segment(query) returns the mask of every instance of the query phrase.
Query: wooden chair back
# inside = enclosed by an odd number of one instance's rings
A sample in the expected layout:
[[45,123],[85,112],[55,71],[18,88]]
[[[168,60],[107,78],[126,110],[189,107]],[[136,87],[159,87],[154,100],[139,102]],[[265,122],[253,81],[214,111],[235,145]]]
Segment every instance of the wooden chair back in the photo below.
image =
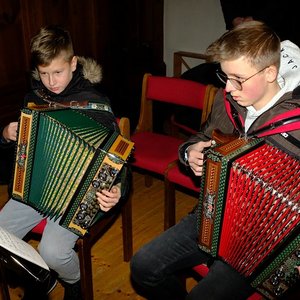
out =
[[211,85],[204,85],[200,83],[175,77],[153,76],[149,73],[146,73],[143,78],[142,87],[141,102],[139,120],[135,132],[153,131],[153,101],[159,101],[176,105],[198,109],[202,111],[201,120],[201,124],[205,122],[211,110],[212,105],[217,89],[217,88]]

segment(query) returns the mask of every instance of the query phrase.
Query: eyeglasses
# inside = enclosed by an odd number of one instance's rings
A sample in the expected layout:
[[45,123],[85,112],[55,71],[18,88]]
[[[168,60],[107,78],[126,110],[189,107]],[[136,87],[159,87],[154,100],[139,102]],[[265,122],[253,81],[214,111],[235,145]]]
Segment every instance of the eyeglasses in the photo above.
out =
[[242,84],[249,80],[269,67],[267,66],[251,76],[243,80],[240,80],[228,77],[227,75],[222,72],[223,71],[217,70],[216,73],[217,77],[221,80],[220,81],[226,85],[228,80],[229,80],[233,87],[240,91],[242,90]]

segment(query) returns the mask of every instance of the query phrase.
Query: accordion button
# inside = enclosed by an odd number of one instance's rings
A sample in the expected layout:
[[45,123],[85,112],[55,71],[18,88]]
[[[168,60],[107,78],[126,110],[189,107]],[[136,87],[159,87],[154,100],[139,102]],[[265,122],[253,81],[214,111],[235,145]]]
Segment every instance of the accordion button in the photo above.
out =
[[275,272],[276,274],[279,278],[283,278],[285,274],[282,270],[278,270]]
[[87,204],[83,203],[81,203],[80,206],[81,210],[87,210],[88,206]]
[[83,220],[85,218],[86,214],[87,213],[80,211],[82,212],[79,212],[77,216],[78,220]]
[[278,286],[280,287],[276,287],[278,288],[274,289],[274,292],[276,296],[280,296],[283,292],[284,291],[282,287]]
[[100,186],[100,182],[96,180],[94,180],[92,181],[92,185],[94,188],[98,188]]
[[279,278],[277,276],[273,275],[270,280],[272,285],[275,286],[277,286],[279,283]]

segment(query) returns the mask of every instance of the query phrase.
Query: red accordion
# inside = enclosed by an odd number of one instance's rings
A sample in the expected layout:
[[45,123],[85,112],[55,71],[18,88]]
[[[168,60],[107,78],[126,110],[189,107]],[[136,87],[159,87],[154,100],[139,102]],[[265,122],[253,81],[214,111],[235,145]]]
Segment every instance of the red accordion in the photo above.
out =
[[284,293],[299,280],[299,273],[297,268],[300,264],[300,164],[298,159],[290,155],[283,150],[260,139],[237,139],[207,150],[207,160],[203,176],[199,206],[199,247],[206,252],[226,262],[250,281],[251,285],[268,299],[275,299]]

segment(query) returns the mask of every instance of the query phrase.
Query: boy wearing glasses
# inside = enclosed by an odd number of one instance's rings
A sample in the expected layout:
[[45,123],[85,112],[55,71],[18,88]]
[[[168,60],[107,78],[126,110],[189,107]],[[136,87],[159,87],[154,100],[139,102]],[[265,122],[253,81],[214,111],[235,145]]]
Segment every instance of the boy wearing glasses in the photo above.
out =
[[[268,131],[273,118],[282,119],[281,125],[277,128],[277,134],[264,133],[276,144],[283,145],[293,156],[300,157],[300,129],[299,122],[295,126],[299,129],[287,132],[283,127],[286,121],[279,115],[298,109],[300,102],[300,49],[288,40],[281,43],[277,35],[268,27],[264,23],[256,21],[250,21],[241,24],[223,35],[208,47],[207,54],[212,62],[220,63],[221,69],[217,74],[219,78],[225,85],[225,90],[221,89],[216,96],[211,114],[208,121],[198,134],[192,137],[179,147],[179,158],[182,163],[191,168],[196,176],[201,176],[203,171],[204,157],[203,150],[212,145],[212,133],[214,129],[219,129],[226,134],[236,133],[240,136],[259,136],[260,129],[264,128]],[[131,274],[138,291],[148,299],[170,299],[174,300],[185,299],[211,299],[215,300],[234,299],[247,299],[254,291],[246,279],[228,265],[220,260],[213,258],[198,247],[197,213],[191,213],[174,226],[140,249],[131,260]],[[182,270],[189,269],[202,263],[208,265],[210,270],[207,276],[200,281],[188,294],[176,275]]]

